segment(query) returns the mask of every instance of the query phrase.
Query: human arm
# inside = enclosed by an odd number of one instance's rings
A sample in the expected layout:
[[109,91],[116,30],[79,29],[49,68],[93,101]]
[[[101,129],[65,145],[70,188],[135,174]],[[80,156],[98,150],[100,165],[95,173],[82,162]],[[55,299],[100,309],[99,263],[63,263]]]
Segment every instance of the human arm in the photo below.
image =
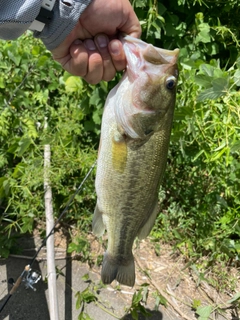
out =
[[[51,50],[55,60],[62,64],[64,69],[71,73],[82,77],[90,83],[95,84],[102,80],[108,81],[115,76],[116,71],[123,70],[126,65],[125,56],[121,42],[117,40],[118,32],[124,32],[133,36],[139,37],[141,33],[140,24],[128,0],[56,0],[53,10],[53,17],[49,24],[45,25],[44,29],[40,32],[35,31],[34,36],[41,39],[49,50]],[[0,38],[7,39],[15,39],[28,29],[40,11],[42,0],[5,0],[1,0],[0,23]]]

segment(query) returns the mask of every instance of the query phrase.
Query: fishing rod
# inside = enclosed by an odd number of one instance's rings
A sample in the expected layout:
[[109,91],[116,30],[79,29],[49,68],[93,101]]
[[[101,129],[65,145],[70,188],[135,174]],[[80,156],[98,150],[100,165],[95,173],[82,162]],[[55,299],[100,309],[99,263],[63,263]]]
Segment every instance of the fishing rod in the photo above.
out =
[[22,281],[25,282],[25,286],[26,288],[30,288],[36,291],[36,289],[32,286],[35,284],[41,279],[41,275],[38,271],[34,270],[32,270],[32,266],[34,263],[38,255],[41,250],[45,245],[49,237],[53,234],[56,227],[64,215],[68,210],[74,199],[79,192],[82,188],[83,185],[89,177],[97,162],[97,160],[96,160],[89,170],[77,189],[67,203],[64,209],[57,220],[56,221],[53,227],[49,233],[43,240],[41,245],[38,249],[28,265],[25,266],[23,271],[19,277],[18,278],[16,282],[11,278],[7,282],[13,285],[13,286],[9,293],[8,294],[6,299],[0,308],[0,313],[1,313],[8,302],[17,289],[20,285]]

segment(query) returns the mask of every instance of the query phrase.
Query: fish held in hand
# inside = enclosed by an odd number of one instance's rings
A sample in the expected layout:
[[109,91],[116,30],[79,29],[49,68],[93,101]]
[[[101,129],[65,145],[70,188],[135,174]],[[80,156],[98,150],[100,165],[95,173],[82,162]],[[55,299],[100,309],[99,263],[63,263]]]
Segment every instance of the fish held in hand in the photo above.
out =
[[103,261],[101,276],[103,283],[109,284],[115,279],[120,283],[132,287],[135,282],[135,268],[132,247],[135,238],[143,239],[150,233],[159,210],[158,201],[158,191],[165,170],[173,118],[178,74],[177,61],[179,49],[173,51],[161,49],[126,35],[122,40],[127,62],[127,68],[119,84],[111,90],[108,96],[103,113],[100,143],[95,184],[97,196],[97,202],[93,218],[93,233],[98,236],[102,236],[106,228],[108,235],[108,246]]

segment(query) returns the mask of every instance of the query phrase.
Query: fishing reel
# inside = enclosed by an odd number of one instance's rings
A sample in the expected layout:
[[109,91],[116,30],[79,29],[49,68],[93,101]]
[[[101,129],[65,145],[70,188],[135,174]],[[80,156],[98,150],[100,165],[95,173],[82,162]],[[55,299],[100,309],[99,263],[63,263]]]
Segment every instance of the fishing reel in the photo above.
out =
[[[33,270],[27,266],[26,266],[24,271],[21,276],[21,281],[25,283],[25,287],[26,289],[30,288],[35,291],[36,291],[36,288],[32,285],[34,285],[41,279],[41,275],[39,271],[35,270]],[[8,283],[14,286],[18,284],[19,286],[20,282],[18,281],[16,281],[16,284],[12,277],[8,281]]]
[[30,288],[35,291],[36,291],[36,288],[32,286],[35,284],[41,279],[41,275],[39,271],[30,269],[29,270],[26,274],[26,275],[22,280],[24,283],[25,281],[25,287],[26,289]]

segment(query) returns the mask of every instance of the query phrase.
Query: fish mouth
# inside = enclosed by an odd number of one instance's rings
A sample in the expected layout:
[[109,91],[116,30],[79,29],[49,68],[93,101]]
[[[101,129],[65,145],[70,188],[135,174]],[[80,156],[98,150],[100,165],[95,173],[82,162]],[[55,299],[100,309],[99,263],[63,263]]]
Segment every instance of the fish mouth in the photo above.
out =
[[[142,52],[143,57],[149,62],[153,64],[176,64],[179,54],[180,50],[177,48],[173,50],[169,50],[155,47],[151,44],[147,44],[140,39],[127,35],[123,34],[121,34],[119,38],[119,39],[125,47],[128,45],[132,46],[132,51],[137,51],[141,50]],[[133,47],[135,46],[136,48]]]

